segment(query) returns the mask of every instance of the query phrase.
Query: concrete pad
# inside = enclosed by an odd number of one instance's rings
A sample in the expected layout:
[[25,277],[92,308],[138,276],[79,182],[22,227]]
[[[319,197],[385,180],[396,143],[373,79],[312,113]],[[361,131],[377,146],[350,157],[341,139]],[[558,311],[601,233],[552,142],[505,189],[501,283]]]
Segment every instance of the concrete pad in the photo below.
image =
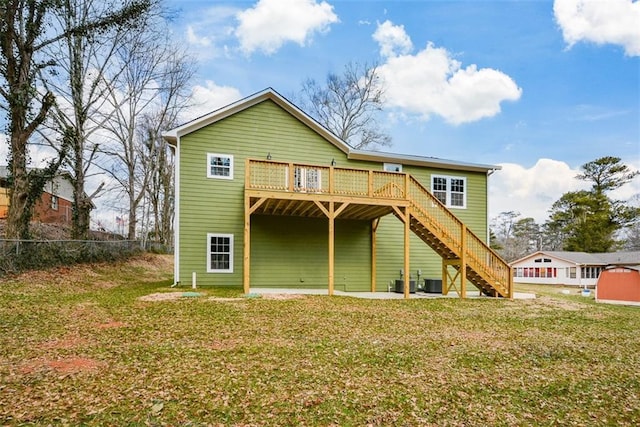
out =
[[[280,294],[283,295],[328,295],[328,289],[301,289],[279,288],[252,288],[250,290],[251,294],[270,295]],[[378,292],[346,292],[338,290],[334,290],[334,296],[342,296],[369,299],[404,299],[404,293],[386,292],[382,291]],[[458,298],[457,292],[451,291],[445,296],[441,294],[418,292],[410,294],[409,298],[414,299],[418,298],[422,299],[427,298]],[[535,299],[536,295],[532,293],[514,292],[514,299]],[[477,291],[467,291],[467,298],[494,298],[482,295]]]

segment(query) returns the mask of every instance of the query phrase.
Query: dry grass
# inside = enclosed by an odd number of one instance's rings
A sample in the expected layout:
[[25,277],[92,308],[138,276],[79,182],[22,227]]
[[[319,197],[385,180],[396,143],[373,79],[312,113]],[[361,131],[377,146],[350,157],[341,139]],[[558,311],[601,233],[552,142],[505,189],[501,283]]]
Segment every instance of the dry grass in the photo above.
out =
[[15,277],[0,283],[0,424],[143,425],[527,425],[637,425],[640,420],[640,336],[638,332],[640,313],[637,308],[597,305],[591,299],[542,289],[538,300],[374,300],[306,295],[292,299],[242,298],[238,290],[200,289],[202,297],[147,301],[139,298],[154,294],[170,295],[171,262],[167,257],[149,256],[126,263],[54,270]]

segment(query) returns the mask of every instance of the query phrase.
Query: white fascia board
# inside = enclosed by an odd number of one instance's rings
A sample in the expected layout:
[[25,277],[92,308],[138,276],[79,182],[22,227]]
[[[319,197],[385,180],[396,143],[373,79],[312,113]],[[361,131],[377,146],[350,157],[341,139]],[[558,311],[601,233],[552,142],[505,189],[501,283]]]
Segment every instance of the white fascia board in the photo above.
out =
[[405,165],[409,165],[442,169],[448,169],[468,171],[481,172],[485,173],[489,171],[501,170],[501,166],[493,165],[479,164],[442,159],[431,157],[390,153],[374,151],[352,149],[348,154],[349,159],[369,161],[376,161],[392,163],[399,163]]

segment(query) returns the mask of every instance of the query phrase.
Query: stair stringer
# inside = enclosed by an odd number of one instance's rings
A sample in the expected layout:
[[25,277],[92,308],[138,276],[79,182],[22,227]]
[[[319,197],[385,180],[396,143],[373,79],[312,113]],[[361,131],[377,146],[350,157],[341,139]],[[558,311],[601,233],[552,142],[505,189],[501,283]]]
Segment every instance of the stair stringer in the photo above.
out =
[[461,267],[461,262],[464,258],[466,280],[470,282],[485,295],[500,297],[513,298],[513,285],[511,268],[501,257],[471,231],[445,206],[437,199],[419,182],[409,175],[407,192],[405,196],[411,205],[409,218],[411,231],[436,252],[443,260],[443,270],[446,264],[452,266],[459,271]]

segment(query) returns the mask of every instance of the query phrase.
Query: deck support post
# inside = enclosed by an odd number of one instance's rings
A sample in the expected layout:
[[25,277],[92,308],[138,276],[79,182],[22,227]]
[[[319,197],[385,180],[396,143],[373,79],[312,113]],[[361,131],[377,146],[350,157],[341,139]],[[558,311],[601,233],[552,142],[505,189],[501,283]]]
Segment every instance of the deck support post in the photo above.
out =
[[410,225],[410,208],[405,206],[404,213],[405,211],[404,220],[404,283],[404,298],[407,299],[409,298],[410,290],[410,232],[411,234]]
[[377,256],[377,229],[379,224],[380,218],[375,218],[371,224],[371,291],[372,293],[376,292],[377,284],[376,280],[377,272],[377,266],[376,262]]
[[335,238],[335,220],[334,216],[335,212],[334,202],[330,200],[329,205],[328,215],[329,227],[329,243],[328,254],[329,258],[328,285],[328,294],[331,296],[334,292],[334,272],[335,264],[334,266]]
[[462,224],[461,231],[460,266],[460,298],[466,298],[466,269],[467,265],[466,262],[467,228],[465,224]]
[[442,295],[446,296],[447,295],[448,295],[449,286],[448,275],[448,266],[445,258],[442,258]]
[[251,243],[250,230],[251,229],[250,222],[251,214],[250,197],[245,196],[244,211],[244,227],[243,262],[243,292],[247,295],[250,291],[250,241]]

